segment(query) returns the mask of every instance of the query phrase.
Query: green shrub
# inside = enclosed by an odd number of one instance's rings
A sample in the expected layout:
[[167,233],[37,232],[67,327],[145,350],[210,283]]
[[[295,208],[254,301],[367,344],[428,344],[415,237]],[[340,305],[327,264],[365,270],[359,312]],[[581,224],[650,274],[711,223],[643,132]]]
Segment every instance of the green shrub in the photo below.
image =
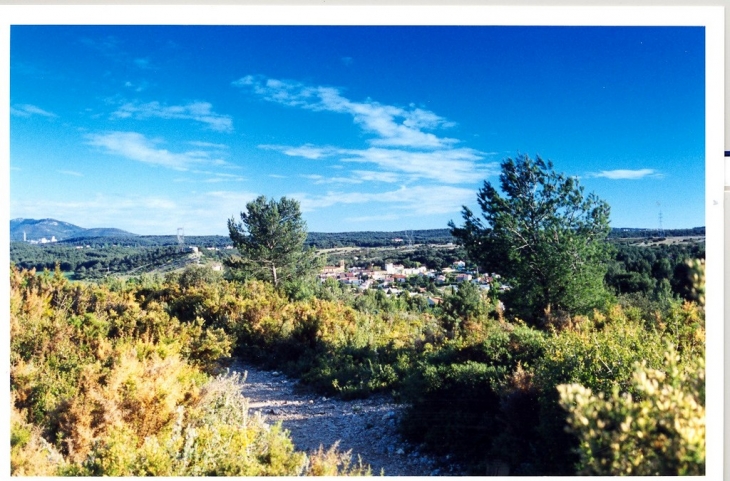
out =
[[517,405],[503,402],[504,397],[515,393],[514,373],[531,367],[540,357],[545,335],[529,327],[501,322],[491,321],[483,331],[473,332],[468,338],[456,339],[426,355],[406,382],[404,397],[410,404],[401,426],[405,435],[416,442],[423,442],[438,452],[455,454],[481,474],[490,462],[502,454],[495,441],[505,442],[502,434],[511,420],[503,413]]

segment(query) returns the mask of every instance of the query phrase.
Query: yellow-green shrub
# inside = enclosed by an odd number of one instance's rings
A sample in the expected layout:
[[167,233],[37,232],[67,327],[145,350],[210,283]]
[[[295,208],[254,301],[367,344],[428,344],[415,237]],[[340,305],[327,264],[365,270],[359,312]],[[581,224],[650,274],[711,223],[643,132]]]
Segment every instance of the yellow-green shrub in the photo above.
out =
[[140,443],[145,437],[153,435],[171,423],[177,406],[194,402],[204,378],[198,371],[181,359],[178,348],[174,346],[158,346],[138,341],[134,343],[118,345],[103,364],[99,362],[85,366],[79,380],[79,392],[75,397],[65,400],[57,409],[59,424],[58,433],[63,437],[66,450],[71,460],[77,462],[85,458],[96,442],[109,438],[112,432],[124,436],[127,441]]
[[62,455],[56,450],[54,446],[43,438],[39,428],[25,421],[25,416],[11,405],[10,418],[10,475],[15,476],[54,476],[65,463]]
[[622,393],[616,385],[608,396],[577,384],[559,385],[562,406],[569,412],[568,419],[569,429],[580,438],[579,450],[580,458],[578,474],[589,475],[704,475],[705,461],[704,358],[699,356],[682,365],[678,354],[670,344],[667,349],[663,370],[649,368],[645,362],[637,363],[631,381],[634,394],[626,392]]
[[271,426],[265,423],[259,415],[249,416],[247,402],[242,393],[241,377],[237,374],[223,374],[205,384],[194,403],[176,408],[172,421],[161,430],[142,439],[126,425],[115,425],[106,436],[95,441],[84,459],[61,469],[61,473],[69,475],[160,476],[287,476],[331,474],[368,474],[370,469],[360,464],[351,467],[348,453],[340,453],[334,447],[325,453],[315,453],[310,460],[304,452],[297,452],[287,434],[279,424]]

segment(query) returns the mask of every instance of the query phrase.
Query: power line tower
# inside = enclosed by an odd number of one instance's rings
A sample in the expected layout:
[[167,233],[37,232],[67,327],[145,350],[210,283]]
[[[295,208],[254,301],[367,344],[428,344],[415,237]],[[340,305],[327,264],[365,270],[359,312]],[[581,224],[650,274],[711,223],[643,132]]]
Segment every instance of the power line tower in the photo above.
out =
[[407,242],[409,247],[411,247],[413,244],[413,231],[411,230],[408,230],[404,231]]
[[184,249],[184,228],[180,227],[181,228],[177,228],[177,236],[178,246],[181,253]]
[[659,209],[658,220],[659,220],[658,229],[658,233],[659,237],[665,237],[665,235],[662,223],[663,219],[663,215],[661,209],[661,205],[659,201],[657,201],[657,205]]

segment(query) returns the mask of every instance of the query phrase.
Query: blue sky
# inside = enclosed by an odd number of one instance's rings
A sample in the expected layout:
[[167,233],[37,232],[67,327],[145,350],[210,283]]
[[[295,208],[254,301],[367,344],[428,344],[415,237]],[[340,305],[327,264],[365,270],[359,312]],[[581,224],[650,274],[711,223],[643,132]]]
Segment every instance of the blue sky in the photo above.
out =
[[173,234],[182,226],[187,235],[226,234],[226,221],[258,195],[299,199],[310,232],[444,228],[449,220],[461,222],[461,205],[476,209],[476,193],[485,179],[498,184],[499,161],[523,153],[552,160],[556,170],[580,178],[581,184],[612,205],[612,226],[657,228],[661,209],[664,229],[705,225],[704,28],[694,27],[330,27],[11,26],[10,218],[54,218],[86,227],[116,227],[140,234]]

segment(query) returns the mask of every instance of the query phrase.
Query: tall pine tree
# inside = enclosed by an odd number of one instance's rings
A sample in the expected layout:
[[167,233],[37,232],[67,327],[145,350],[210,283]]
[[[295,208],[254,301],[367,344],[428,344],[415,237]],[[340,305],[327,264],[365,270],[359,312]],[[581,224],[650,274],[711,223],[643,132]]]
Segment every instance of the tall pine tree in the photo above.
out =
[[601,304],[606,295],[604,281],[611,250],[605,241],[609,232],[609,205],[592,194],[584,196],[584,189],[575,178],[554,172],[552,163],[522,155],[515,160],[508,158],[502,162],[500,179],[501,193],[486,180],[476,199],[482,211],[482,220],[464,205],[462,212],[465,223],[463,227],[457,227],[452,220],[449,224],[453,236],[465,246],[471,258],[483,271],[499,273],[511,288],[505,295],[505,304],[512,313],[537,323],[548,312],[573,314],[587,311]]
[[303,249],[307,235],[306,222],[301,218],[300,207],[298,201],[282,197],[278,202],[274,199],[269,200],[264,196],[260,196],[246,205],[246,211],[240,214],[241,221],[237,223],[234,217],[228,220],[229,235],[234,245],[242,256],[233,258],[228,265],[236,269],[242,277],[263,280],[278,286],[283,282],[301,279],[316,273],[322,263],[313,249]]

